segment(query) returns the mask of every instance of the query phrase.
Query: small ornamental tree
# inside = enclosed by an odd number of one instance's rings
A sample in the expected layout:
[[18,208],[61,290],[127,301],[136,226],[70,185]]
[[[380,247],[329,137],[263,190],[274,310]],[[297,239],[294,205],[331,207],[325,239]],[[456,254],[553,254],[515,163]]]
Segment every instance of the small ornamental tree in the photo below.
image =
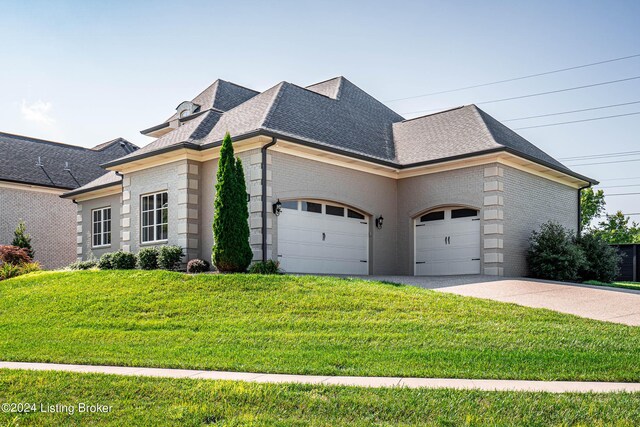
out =
[[535,278],[563,281],[574,281],[579,279],[579,271],[585,267],[586,261],[581,249],[577,246],[575,236],[572,231],[555,222],[548,222],[540,226],[540,231],[533,231],[529,239],[530,245],[527,254],[527,259],[530,275]]
[[23,248],[30,258],[33,259],[35,252],[32,248],[31,243],[31,236],[26,233],[26,228],[25,223],[21,220],[18,225],[14,233],[14,238],[11,244],[12,246],[16,246],[20,248]]
[[245,272],[251,260],[251,250],[249,242],[248,211],[246,204],[246,189],[241,162],[236,161],[230,136],[228,132],[223,139],[218,166],[214,210],[213,230],[214,244],[212,255],[212,262],[220,272]]

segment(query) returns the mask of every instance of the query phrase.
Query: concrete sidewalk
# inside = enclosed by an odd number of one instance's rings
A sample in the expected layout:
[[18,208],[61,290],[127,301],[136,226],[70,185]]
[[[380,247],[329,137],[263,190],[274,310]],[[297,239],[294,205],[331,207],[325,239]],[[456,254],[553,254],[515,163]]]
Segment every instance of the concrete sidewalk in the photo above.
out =
[[20,362],[0,362],[0,369],[11,369],[45,371],[60,371],[80,373],[95,373],[149,377],[184,378],[199,379],[244,381],[262,383],[291,383],[375,387],[396,387],[442,389],[443,388],[494,391],[519,391],[560,393],[573,392],[577,393],[596,392],[640,392],[640,383],[593,382],[559,381],[494,380],[484,379],[409,378],[393,377],[314,376],[310,375],[297,375],[195,370],[82,365]]

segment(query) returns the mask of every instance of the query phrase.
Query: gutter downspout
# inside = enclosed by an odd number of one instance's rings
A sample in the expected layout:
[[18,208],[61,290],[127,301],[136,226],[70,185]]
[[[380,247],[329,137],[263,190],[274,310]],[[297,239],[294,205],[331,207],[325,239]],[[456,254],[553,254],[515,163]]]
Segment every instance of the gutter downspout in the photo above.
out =
[[261,197],[262,201],[262,261],[267,262],[267,217],[268,213],[267,192],[267,149],[276,144],[277,140],[274,136],[272,140],[261,148],[261,162],[262,180],[261,178],[262,193]]
[[577,237],[580,238],[582,230],[581,219],[582,210],[581,205],[581,194],[582,190],[586,189],[591,187],[593,185],[590,183],[586,186],[582,187],[578,189],[578,218]]

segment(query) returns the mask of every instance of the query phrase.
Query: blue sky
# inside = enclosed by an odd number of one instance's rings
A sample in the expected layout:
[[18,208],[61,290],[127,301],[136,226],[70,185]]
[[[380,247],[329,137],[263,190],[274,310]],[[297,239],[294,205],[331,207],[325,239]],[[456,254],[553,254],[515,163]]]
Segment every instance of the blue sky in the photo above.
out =
[[[640,1],[434,2],[347,2],[157,1],[0,2],[3,18],[0,28],[0,130],[90,147],[120,135],[141,146],[152,141],[138,132],[165,120],[182,100],[191,99],[218,77],[262,91],[283,80],[305,86],[341,74],[382,101],[600,61],[640,53]],[[629,60],[476,89],[389,103],[398,113],[441,108],[631,77],[640,76],[640,57]],[[556,158],[594,154],[640,150],[640,115],[591,122],[521,130],[522,135]],[[640,101],[640,79],[613,85],[479,106],[500,120],[629,102]],[[640,192],[640,161],[575,167],[576,171],[601,180],[603,186],[639,184],[635,187],[606,188],[607,193]],[[513,128],[640,111],[640,104],[531,120],[505,122]],[[612,196],[607,199],[610,211],[640,212],[640,196]],[[568,165],[594,161],[573,161]]]

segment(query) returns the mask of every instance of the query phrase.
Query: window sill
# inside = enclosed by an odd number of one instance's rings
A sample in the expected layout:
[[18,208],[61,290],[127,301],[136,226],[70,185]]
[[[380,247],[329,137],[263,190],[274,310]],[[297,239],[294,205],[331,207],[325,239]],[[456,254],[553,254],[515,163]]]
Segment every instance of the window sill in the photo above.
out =
[[164,244],[168,243],[168,240],[158,240],[156,241],[142,242],[141,241],[140,246],[148,246]]
[[108,245],[104,245],[94,246],[90,247],[93,249],[100,249],[109,248],[113,245],[109,244]]

